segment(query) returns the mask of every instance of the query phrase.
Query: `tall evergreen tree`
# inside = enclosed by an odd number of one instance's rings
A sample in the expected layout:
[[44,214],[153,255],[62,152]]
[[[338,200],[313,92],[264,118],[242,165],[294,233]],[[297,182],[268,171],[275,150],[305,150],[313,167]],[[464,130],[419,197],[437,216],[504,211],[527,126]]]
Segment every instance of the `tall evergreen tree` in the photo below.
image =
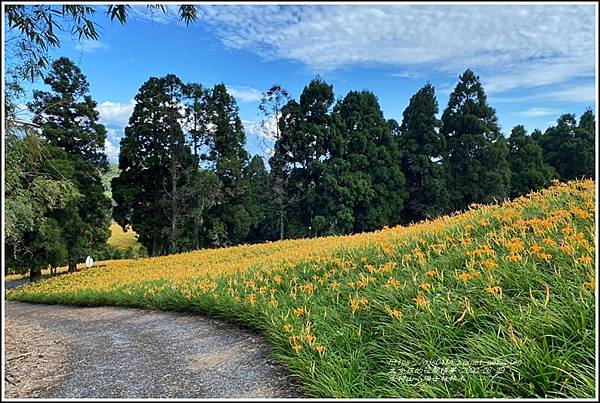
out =
[[556,126],[549,127],[539,139],[544,155],[544,161],[555,168],[561,181],[565,181],[582,177],[595,178],[595,120],[593,112],[589,109],[582,115],[578,126],[575,114],[564,114],[558,118]]
[[399,165],[401,155],[396,140],[392,135],[374,94],[368,91],[351,91],[335,106],[332,118],[333,123],[329,138],[328,157],[324,163],[324,173],[317,185],[318,205],[324,207],[325,219],[332,233],[345,233],[367,231],[398,223],[406,194],[404,188],[404,178]]
[[184,173],[184,183],[182,184],[181,191],[183,202],[181,207],[183,226],[182,233],[179,242],[181,250],[189,250],[198,249],[209,244],[209,236],[208,229],[210,210],[223,202],[222,184],[216,174],[210,170],[191,166]]
[[299,103],[293,100],[289,102],[283,109],[280,121],[281,137],[275,146],[275,154],[272,160],[271,167],[275,164],[282,164],[284,171],[288,172],[287,195],[287,228],[288,236],[292,238],[309,235],[313,220],[317,217],[321,207],[316,205],[318,201],[315,189],[323,173],[323,160],[326,154],[330,137],[331,119],[330,111],[334,101],[333,87],[317,76],[303,90]]
[[447,210],[448,202],[448,192],[446,186],[444,169],[441,159],[445,151],[445,139],[439,131],[441,123],[435,116],[439,111],[434,88],[431,84],[427,84],[411,97],[408,107],[404,110],[402,124],[398,130],[401,134],[398,139],[404,153],[402,159],[402,170],[405,176],[408,195],[402,216],[405,222],[412,222],[435,217]]
[[61,57],[52,63],[52,69],[44,80],[45,84],[50,86],[52,92],[42,91],[34,91],[34,100],[29,106],[35,117],[33,121],[42,128],[44,138],[52,145],[62,148],[72,157],[80,156],[86,161],[91,163],[99,169],[106,170],[108,166],[107,158],[103,151],[106,138],[106,128],[98,122],[99,115],[95,108],[97,104],[89,94],[89,84],[78,66],[66,57]]
[[245,148],[245,135],[235,99],[229,94],[224,84],[217,84],[212,90],[208,102],[211,128],[207,135],[209,152],[205,159],[212,167],[222,185],[223,203],[214,207],[211,212],[211,224],[210,237],[214,246],[237,244],[243,241],[250,230],[253,219],[250,212],[246,207],[250,202],[249,184],[242,172],[248,161],[248,154]]
[[302,115],[301,125],[298,130],[294,133],[293,142],[297,144],[295,148],[295,161],[301,163],[305,168],[310,168],[311,162],[317,161],[326,154],[328,147],[328,142],[330,137],[329,132],[331,125],[331,116],[330,112],[334,102],[334,97],[333,86],[327,83],[318,76],[304,88],[300,98],[300,108]]
[[45,84],[49,85],[52,91],[34,91],[34,101],[28,105],[36,117],[32,120],[41,127],[43,136],[49,144],[65,151],[74,167],[72,180],[83,197],[56,212],[56,220],[63,226],[62,230],[68,250],[69,271],[75,271],[77,262],[82,260],[87,253],[104,246],[109,237],[110,209],[110,199],[105,196],[100,174],[107,170],[108,166],[104,148],[106,133],[104,126],[98,123],[98,113],[95,109],[96,103],[89,94],[89,85],[86,78],[75,64],[67,58],[62,57],[53,62],[51,71],[44,80]]
[[196,166],[199,166],[200,160],[200,150],[206,139],[206,134],[208,119],[207,91],[199,84],[195,83],[184,85],[182,89],[185,105],[186,125],[189,129],[189,134],[191,138],[191,145],[194,156]]
[[449,103],[442,116],[442,132],[445,137],[447,146],[446,157],[447,186],[450,191],[451,207],[448,211],[463,209],[472,203],[488,203],[505,198],[508,194],[510,187],[510,169],[508,161],[508,149],[506,140],[501,133],[497,121],[495,110],[488,105],[486,95],[478,77],[470,70],[466,70],[460,77],[459,82],[450,96]]
[[517,196],[546,187],[550,184],[550,180],[557,175],[555,170],[550,166],[544,163],[542,149],[532,137],[528,136],[524,126],[518,125],[513,128],[508,141],[509,147],[509,159],[511,167],[511,189],[510,196],[513,197]]
[[[281,140],[279,120],[285,103],[289,102],[290,98],[288,93],[280,84],[274,84],[270,89],[263,94],[259,108],[263,115],[262,129],[266,136],[274,139],[276,145],[281,144]],[[285,222],[286,208],[288,196],[286,191],[287,183],[287,174],[285,170],[285,164],[280,150],[276,150],[272,160],[270,178],[271,176],[273,187],[273,206],[279,229],[279,239],[284,239],[285,231]],[[256,167],[258,170],[258,161],[256,161]],[[274,120],[274,125],[269,124]]]
[[[374,194],[373,204],[369,206],[368,210],[364,215],[364,224],[362,220],[362,214],[357,214],[357,225],[355,225],[355,232],[368,231],[399,224],[401,220],[401,215],[407,195],[405,188],[406,184],[401,168],[402,151],[396,139],[390,131],[375,95],[367,90],[361,93],[365,105],[366,119],[356,116],[356,121],[371,126],[372,138],[374,145],[369,157],[373,161],[368,167],[368,174],[372,177]],[[359,130],[361,125],[357,124],[355,130]]]
[[579,133],[581,147],[580,151],[581,165],[582,165],[580,173],[582,177],[595,178],[596,156],[595,146],[596,132],[596,128],[595,115],[591,108],[587,108],[580,118],[579,125]]
[[[262,157],[254,155],[245,170],[245,174],[250,186],[249,192],[251,197],[248,207],[254,220],[250,231],[246,239],[250,243],[264,241],[270,239],[277,239],[279,227],[279,209],[277,204],[274,200],[276,196]],[[273,215],[277,216],[277,220],[272,220]]]
[[125,229],[129,224],[139,235],[139,239],[152,256],[168,253],[174,253],[180,250],[179,242],[184,225],[184,217],[181,206],[184,202],[184,193],[181,189],[185,182],[184,172],[194,164],[190,149],[187,145],[180,123],[183,117],[180,110],[182,82],[175,76],[171,74],[161,78],[152,77],[143,84],[135,98],[136,102],[133,113],[125,130],[125,136],[121,141],[119,160],[120,175],[112,180],[112,192],[116,205],[113,211],[113,217]]

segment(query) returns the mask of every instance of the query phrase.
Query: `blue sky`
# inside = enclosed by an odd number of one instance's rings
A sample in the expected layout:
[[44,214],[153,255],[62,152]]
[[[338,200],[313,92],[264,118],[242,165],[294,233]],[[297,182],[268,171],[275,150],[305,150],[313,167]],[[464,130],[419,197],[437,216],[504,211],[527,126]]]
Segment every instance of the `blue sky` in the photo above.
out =
[[101,119],[110,131],[106,150],[111,160],[117,161],[119,139],[133,108],[133,99],[142,83],[150,77],[174,73],[186,82],[198,82],[207,87],[223,81],[236,97],[247,135],[247,149],[253,154],[264,152],[266,145],[260,129],[258,106],[260,95],[274,83],[281,83],[297,100],[305,85],[318,74],[333,87],[337,99],[351,90],[369,89],[377,95],[386,118],[400,119],[410,97],[428,81],[435,85],[441,115],[460,73],[469,67],[480,76],[490,103],[497,111],[502,131],[507,135],[515,124],[523,124],[529,132],[536,128],[544,129],[553,124],[561,113],[576,113],[579,117],[587,107],[595,108],[595,5],[398,5],[313,5],[309,6],[245,5],[198,6],[199,19],[188,27],[177,19],[177,6],[167,6],[167,13],[150,12],[143,6],[134,6],[126,26],[111,21],[100,11],[95,19],[102,28],[100,42],[66,39],[52,57],[67,56],[77,62],[88,79],[92,96],[97,101]]

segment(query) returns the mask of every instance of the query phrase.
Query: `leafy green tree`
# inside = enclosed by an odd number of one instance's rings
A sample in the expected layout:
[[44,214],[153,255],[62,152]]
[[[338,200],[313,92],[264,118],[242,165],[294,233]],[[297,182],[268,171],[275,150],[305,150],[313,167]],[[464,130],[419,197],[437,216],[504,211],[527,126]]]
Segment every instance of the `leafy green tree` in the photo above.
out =
[[373,143],[373,149],[367,154],[371,160],[367,171],[372,179],[374,194],[373,200],[367,211],[355,215],[357,221],[355,225],[355,232],[368,231],[399,224],[401,220],[401,215],[407,195],[405,188],[406,183],[401,168],[402,151],[399,146],[397,140],[392,135],[374,94],[368,91],[361,91],[363,110],[361,116],[354,112],[352,120],[356,120],[355,131],[366,130],[370,131],[370,138]]
[[183,229],[179,243],[182,250],[188,250],[197,249],[208,244],[208,234],[207,223],[210,210],[223,202],[223,198],[222,185],[215,173],[208,170],[193,166],[184,172],[185,177],[181,190],[183,201],[182,213],[183,215]]
[[244,173],[249,183],[250,187],[249,191],[251,198],[248,207],[250,211],[250,215],[254,218],[252,227],[246,239],[249,243],[264,241],[277,238],[276,229],[278,220],[273,220],[272,217],[279,215],[278,209],[274,207],[274,199],[276,194],[273,189],[271,182],[262,157],[254,155],[247,166]]
[[42,268],[52,265],[58,266],[67,262],[67,247],[59,224],[52,216],[53,212],[62,209],[80,198],[80,194],[72,179],[74,173],[73,166],[64,150],[50,145],[36,134],[25,134],[22,138],[10,130],[6,135],[5,174],[5,267],[22,271],[30,270],[30,279],[38,278]]
[[447,149],[445,158],[447,177],[447,187],[450,192],[450,203],[448,211],[463,209],[473,203],[489,203],[506,198],[510,189],[510,169],[508,161],[508,146],[498,126],[495,110],[488,105],[486,95],[478,77],[470,70],[466,70],[460,77],[459,82],[450,96],[449,103],[442,116],[442,132],[446,139]]
[[589,107],[582,115],[580,118],[578,130],[581,146],[580,154],[581,162],[581,169],[580,173],[582,177],[595,178],[596,156],[595,146],[596,132],[595,114]]
[[331,108],[334,102],[333,86],[325,82],[318,76],[303,89],[299,103],[293,100],[289,101],[282,110],[282,115],[279,121],[281,138],[275,145],[274,155],[270,163],[273,170],[274,164],[281,164],[283,171],[287,172],[286,193],[287,197],[286,218],[288,237],[292,238],[310,235],[311,222],[316,218],[321,207],[317,205],[316,185],[323,174],[323,160],[326,156],[331,126]]
[[249,232],[253,221],[253,217],[247,207],[250,203],[249,184],[242,172],[248,161],[248,154],[245,148],[245,135],[235,99],[229,94],[224,84],[218,84],[213,87],[208,100],[211,128],[207,134],[208,153],[205,159],[217,176],[222,186],[223,198],[223,203],[215,206],[211,211],[211,232],[210,237],[214,246],[237,244],[243,241]]
[[539,143],[542,148],[545,162],[555,168],[561,181],[565,181],[582,177],[595,178],[595,119],[592,110],[588,109],[581,117],[579,125],[574,114],[564,114],[558,118],[556,126],[549,127],[539,139]]
[[[332,127],[328,141],[328,157],[323,164],[324,170],[321,181],[317,182],[318,205],[324,207],[322,215],[328,223],[329,231],[335,233],[348,233],[372,230],[397,223],[406,194],[404,190],[404,177],[400,169],[400,151],[380,108],[375,95],[368,91],[351,91],[335,106],[332,117]],[[315,221],[317,227],[322,227],[322,218]]]
[[34,230],[25,233],[22,239],[24,244],[32,247],[15,249],[13,245],[9,245],[6,251],[5,260],[6,267],[21,272],[29,271],[29,277],[30,281],[36,281],[42,277],[41,271],[49,266],[54,267],[64,265],[67,260],[68,251],[66,241],[63,236],[62,227],[56,219],[50,217],[39,223],[38,227]]
[[112,200],[111,186],[111,182],[113,178],[119,175],[119,171],[118,164],[114,163],[109,163],[108,168],[106,172],[102,174],[102,183],[105,191],[105,195]]
[[[6,150],[6,212],[7,236],[4,243],[17,252],[23,247],[30,251],[35,250],[37,240],[42,239],[48,252],[46,256],[62,257],[62,242],[50,242],[50,237],[57,234],[55,219],[51,225],[51,213],[70,204],[73,212],[73,203],[79,194],[77,188],[83,183],[75,184],[73,178],[58,172],[56,167],[69,159],[50,161],[51,156],[56,154],[57,149],[38,136],[36,131],[37,125],[29,121],[29,116],[19,116],[18,103],[26,103],[29,99],[23,85],[24,80],[32,81],[45,77],[51,61],[49,50],[59,47],[63,37],[76,37],[80,39],[100,40],[97,23],[91,18],[99,8],[85,5],[56,5],[34,4],[18,5],[12,4],[4,7],[7,26],[4,37],[6,68],[4,113],[5,123],[4,129]],[[130,9],[129,5],[108,5],[106,11],[111,20],[116,18],[122,25],[126,22]],[[87,212],[95,205],[101,209],[105,201],[94,197],[98,187],[95,180],[86,190]],[[195,5],[182,5],[179,9],[180,18],[188,24],[196,19]],[[101,162],[103,157],[92,147],[85,150],[73,148],[69,152],[75,160],[78,154],[92,155],[95,163]],[[101,225],[96,235],[85,230],[88,241],[103,240]],[[31,233],[32,229],[46,232],[41,238]],[[148,5],[149,9],[165,10],[164,5]],[[80,141],[78,145],[69,142],[67,146],[86,146]],[[19,138],[16,133],[26,133],[25,138]],[[53,252],[48,248],[54,244],[58,248]],[[53,130],[52,124],[46,124],[45,129]],[[44,254],[39,252],[36,259],[42,259]],[[78,129],[70,125],[65,130]],[[86,166],[79,161],[84,172]],[[92,129],[101,132],[100,126]],[[88,109],[89,103],[82,108]],[[66,223],[58,222],[62,227]],[[98,123],[93,119],[92,125]]]
[[300,97],[300,106],[302,113],[302,118],[300,126],[292,138],[291,143],[295,145],[293,152],[294,157],[291,161],[300,163],[305,167],[310,167],[311,162],[320,160],[327,153],[331,117],[330,112],[334,102],[334,97],[333,86],[327,83],[317,76],[304,89]]
[[[281,144],[280,128],[279,121],[285,103],[290,101],[289,93],[280,84],[273,84],[271,88],[262,95],[259,109],[263,116],[262,125],[263,134],[268,138],[273,138],[276,144]],[[287,174],[285,170],[285,164],[280,151],[276,151],[272,158],[271,175],[273,187],[272,191],[276,218],[279,225],[279,239],[283,239],[285,234],[285,220],[287,200],[288,196],[286,192],[287,180]],[[260,169],[259,162],[255,161],[255,171]],[[275,124],[271,125],[274,120]]]
[[524,126],[518,125],[513,128],[508,141],[509,147],[509,159],[511,167],[511,189],[510,196],[514,197],[543,188],[549,185],[552,178],[557,176],[556,171],[550,166],[544,163],[542,149],[532,137],[528,136]]
[[110,199],[105,196],[101,176],[108,168],[107,160],[103,150],[106,137],[106,131],[103,125],[98,123],[98,113],[95,109],[96,103],[89,94],[89,84],[79,68],[69,59],[62,57],[52,63],[52,69],[44,81],[51,88],[51,92],[41,91],[34,91],[34,100],[28,105],[34,114],[33,123],[41,127],[42,135],[50,144],[65,151],[74,167],[72,179],[80,194],[84,195],[80,200],[71,202],[64,208],[56,212],[57,219],[63,226],[63,235],[67,242],[69,270],[74,272],[77,262],[83,259],[85,253],[98,248],[105,244],[109,236],[110,210]]
[[444,168],[441,160],[445,150],[445,139],[440,132],[441,122],[434,116],[439,112],[434,88],[431,84],[427,84],[411,97],[408,107],[404,110],[402,124],[397,130],[400,134],[398,140],[404,153],[402,159],[402,170],[406,179],[406,187],[408,195],[402,215],[404,221],[411,222],[434,218],[447,210],[448,202],[448,192],[446,186]]
[[208,92],[199,84],[193,82],[182,87],[185,105],[186,122],[189,127],[189,134],[191,138],[193,154],[196,162],[196,166],[199,166],[200,160],[199,150],[206,141],[206,133],[208,121],[208,109],[207,102]]
[[185,219],[182,209],[185,197],[181,187],[185,186],[186,170],[195,164],[190,150],[179,122],[184,119],[180,111],[183,83],[175,76],[170,74],[161,78],[152,77],[143,84],[135,98],[136,104],[121,143],[119,162],[120,175],[112,180],[112,192],[116,205],[113,210],[113,218],[125,229],[129,224],[139,235],[139,239],[152,256],[178,252],[180,248],[179,242]]
[[78,66],[66,57],[62,57],[52,62],[52,69],[44,80],[45,84],[50,86],[52,92],[42,91],[34,91],[34,99],[29,106],[35,116],[33,122],[41,127],[44,136],[51,144],[64,149],[70,157],[80,156],[85,160],[103,171],[108,169],[107,158],[103,151],[106,138],[106,128],[98,122],[99,114],[95,109],[97,105],[89,94],[89,84]]

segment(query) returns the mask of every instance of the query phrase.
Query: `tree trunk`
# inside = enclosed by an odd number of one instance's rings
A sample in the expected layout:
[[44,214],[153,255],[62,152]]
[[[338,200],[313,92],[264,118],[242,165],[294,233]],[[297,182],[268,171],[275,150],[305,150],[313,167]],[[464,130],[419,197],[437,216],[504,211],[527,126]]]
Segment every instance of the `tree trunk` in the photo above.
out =
[[200,221],[196,223],[196,227],[194,233],[194,242],[195,248],[196,250],[200,249],[201,241],[201,232],[203,225],[203,219],[201,216]]
[[285,191],[284,186],[284,182],[282,176],[283,172],[275,171],[275,187],[274,191],[275,195],[276,203],[279,215],[279,232],[280,240],[284,240],[284,234],[285,228],[284,224],[285,206],[284,193]]
[[194,232],[194,250],[198,250],[200,248],[200,244],[199,233],[198,229],[196,228]]
[[31,268],[30,270],[29,277],[29,281],[32,282],[36,281],[41,280],[42,277],[41,268]]
[[194,128],[193,141],[194,155],[195,167],[198,168],[199,166],[199,162],[197,148],[197,140],[198,136],[197,125],[197,102],[195,99],[194,112]]
[[178,238],[177,227],[178,214],[177,195],[177,171],[176,160],[174,156],[173,159],[171,169],[172,190],[171,217],[172,218],[171,223],[172,228],[171,229],[171,253],[177,253],[177,242]]
[[76,264],[75,260],[69,260],[68,271],[69,272],[71,273],[76,271]]

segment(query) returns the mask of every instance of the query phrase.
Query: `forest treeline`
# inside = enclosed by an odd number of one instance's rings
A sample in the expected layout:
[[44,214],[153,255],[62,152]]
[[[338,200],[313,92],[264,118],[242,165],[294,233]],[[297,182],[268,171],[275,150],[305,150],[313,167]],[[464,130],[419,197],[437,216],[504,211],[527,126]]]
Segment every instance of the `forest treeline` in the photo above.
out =
[[477,74],[467,69],[460,77],[440,118],[434,86],[428,83],[413,95],[399,120],[386,120],[375,95],[368,90],[352,91],[336,101],[332,85],[317,77],[306,85],[298,100],[291,98],[285,89],[277,84],[264,94],[259,108],[265,119],[265,128],[275,141],[268,160],[245,151],[246,137],[235,100],[223,83],[209,88],[197,83],[184,83],[174,74],[147,79],[135,97],[136,103],[120,145],[119,174],[111,183],[113,207],[103,188],[101,175],[109,168],[103,149],[107,131],[100,122],[85,76],[71,60],[58,58],[45,80],[51,91],[36,91],[29,107],[42,136],[7,135],[7,164],[15,164],[17,173],[6,177],[7,209],[22,207],[27,201],[17,198],[29,171],[37,173],[36,179],[48,177],[63,197],[52,197],[54,205],[39,207],[47,217],[42,227],[11,231],[19,236],[5,241],[7,266],[24,268],[74,265],[90,253],[105,254],[111,218],[124,227],[133,228],[150,255],[162,255],[198,249],[282,239],[354,233],[427,219],[467,208],[473,203],[491,203],[546,187],[552,179],[594,178],[595,158],[595,116],[590,108],[577,120],[574,114],[562,114],[553,127],[528,133],[520,124],[504,136]]

